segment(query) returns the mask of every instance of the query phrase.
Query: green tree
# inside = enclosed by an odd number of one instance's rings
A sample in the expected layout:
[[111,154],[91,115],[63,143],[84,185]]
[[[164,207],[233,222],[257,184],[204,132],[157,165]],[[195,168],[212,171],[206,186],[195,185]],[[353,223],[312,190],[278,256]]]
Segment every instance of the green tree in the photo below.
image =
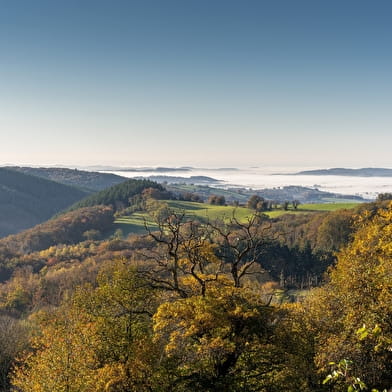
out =
[[293,200],[292,203],[293,208],[294,208],[296,211],[300,203],[298,200]]
[[392,193],[380,193],[377,197],[377,201],[385,201],[392,200]]
[[264,198],[261,197],[257,195],[253,195],[248,199],[247,203],[247,207],[250,209],[256,210],[259,203],[264,201]]
[[215,195],[211,195],[208,199],[208,203],[212,205],[218,205],[222,206],[226,204],[226,201],[224,196]]

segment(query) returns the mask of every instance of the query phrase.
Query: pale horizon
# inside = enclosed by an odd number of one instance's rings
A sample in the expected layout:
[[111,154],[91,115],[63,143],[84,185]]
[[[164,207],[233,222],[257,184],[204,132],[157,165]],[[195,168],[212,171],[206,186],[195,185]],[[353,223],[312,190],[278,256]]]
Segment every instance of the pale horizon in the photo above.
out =
[[68,168],[73,169],[88,170],[96,168],[100,168],[111,167],[120,169],[157,168],[165,168],[178,169],[188,167],[195,169],[224,169],[228,168],[243,169],[256,168],[270,170],[280,170],[284,171],[286,169],[291,171],[300,170],[328,169],[337,168],[357,169],[368,168],[379,168],[392,169],[392,165],[381,165],[339,164],[335,163],[325,164],[295,163],[283,165],[284,164],[238,163],[220,163],[208,164],[201,162],[188,162],[184,163],[178,162],[135,162],[109,161],[105,163],[93,161],[89,162],[39,162],[19,161],[21,162],[4,162],[0,163],[0,167],[16,166],[23,167],[48,168]]

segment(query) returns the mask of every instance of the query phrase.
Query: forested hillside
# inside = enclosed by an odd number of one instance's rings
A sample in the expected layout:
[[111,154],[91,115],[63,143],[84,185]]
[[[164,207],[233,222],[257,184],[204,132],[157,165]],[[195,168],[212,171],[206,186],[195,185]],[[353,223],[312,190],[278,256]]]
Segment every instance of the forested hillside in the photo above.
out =
[[65,168],[43,168],[10,166],[8,168],[22,173],[44,178],[64,184],[77,187],[90,192],[94,192],[99,191],[120,183],[126,180],[126,178],[112,174]]
[[16,233],[22,230],[33,226],[48,219],[55,214],[71,205],[77,201],[85,197],[87,193],[79,189],[52,181],[4,168],[0,168],[0,236]]
[[69,208],[72,210],[84,207],[99,205],[110,205],[116,209],[123,209],[129,206],[132,202],[132,197],[143,194],[142,193],[144,189],[151,188],[164,192],[165,190],[162,185],[161,185],[149,180],[131,179],[114,186],[110,188],[96,193],[76,203]]
[[[98,238],[112,228],[113,219],[113,211],[111,207],[105,206],[95,206],[82,208],[62,215],[17,234],[0,239],[0,282],[9,277],[18,265],[18,258],[24,255],[37,251],[43,250],[55,245],[62,244],[74,244],[92,238]],[[32,268],[36,270],[42,267],[42,259],[37,263],[31,263]]]

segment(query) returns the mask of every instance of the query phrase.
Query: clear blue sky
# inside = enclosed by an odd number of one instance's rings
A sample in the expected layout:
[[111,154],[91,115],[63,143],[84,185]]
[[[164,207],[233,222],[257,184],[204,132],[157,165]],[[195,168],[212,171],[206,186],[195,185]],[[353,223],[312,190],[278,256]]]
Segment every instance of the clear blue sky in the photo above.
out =
[[159,164],[207,166],[237,165],[384,166],[392,167],[392,2],[351,0],[268,1],[188,0],[171,1],[73,0],[15,0],[0,3],[0,164],[109,164],[132,165]]

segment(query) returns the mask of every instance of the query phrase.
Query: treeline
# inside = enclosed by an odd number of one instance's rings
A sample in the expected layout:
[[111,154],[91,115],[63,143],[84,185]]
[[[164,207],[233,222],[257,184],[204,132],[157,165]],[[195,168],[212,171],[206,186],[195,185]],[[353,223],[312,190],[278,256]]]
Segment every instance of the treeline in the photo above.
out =
[[355,208],[338,210],[331,212],[327,212],[307,214],[285,214],[270,220],[271,224],[270,233],[277,239],[272,246],[267,247],[259,262],[271,272],[272,277],[283,286],[290,288],[307,288],[319,285],[324,279],[323,277],[328,268],[336,262],[336,252],[350,243],[356,230],[359,217],[366,216],[370,219],[380,211],[389,209],[388,201],[360,204]]

